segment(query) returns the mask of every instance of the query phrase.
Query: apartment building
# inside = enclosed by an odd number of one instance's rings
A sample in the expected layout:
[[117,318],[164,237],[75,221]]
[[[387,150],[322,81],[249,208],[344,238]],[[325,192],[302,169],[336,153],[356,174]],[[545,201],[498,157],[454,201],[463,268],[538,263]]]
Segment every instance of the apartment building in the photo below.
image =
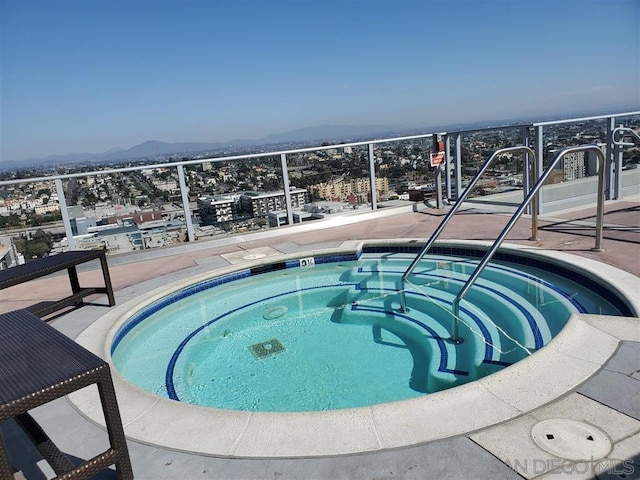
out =
[[[244,213],[248,214],[253,217],[259,217],[266,218],[269,211],[276,211],[286,209],[286,205],[285,196],[283,191],[262,193],[258,192],[245,192],[240,197],[240,210]],[[291,186],[290,191],[292,207],[295,208],[303,209],[307,199],[307,190]]]

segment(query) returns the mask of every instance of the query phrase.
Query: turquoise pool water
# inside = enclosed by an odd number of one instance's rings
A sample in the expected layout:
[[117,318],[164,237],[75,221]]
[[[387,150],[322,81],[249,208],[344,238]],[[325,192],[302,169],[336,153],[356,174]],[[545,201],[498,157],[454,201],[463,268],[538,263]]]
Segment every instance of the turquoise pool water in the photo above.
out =
[[264,273],[246,270],[198,284],[170,295],[130,317],[115,336],[111,352],[115,366],[127,380],[155,394],[193,404],[225,409],[259,411],[312,411],[357,407],[417,397],[472,381],[506,367],[543,347],[559,332],[574,311],[618,315],[619,311],[598,293],[560,275],[532,267],[501,262],[492,262],[460,305],[461,336],[466,340],[460,346],[448,342],[451,319],[451,304],[477,260],[460,256],[430,255],[421,262],[406,287],[408,312],[400,312],[396,286],[414,255],[401,253],[364,253],[357,261],[341,258],[325,263],[304,261],[309,267],[294,267],[299,261],[276,266],[281,269]]

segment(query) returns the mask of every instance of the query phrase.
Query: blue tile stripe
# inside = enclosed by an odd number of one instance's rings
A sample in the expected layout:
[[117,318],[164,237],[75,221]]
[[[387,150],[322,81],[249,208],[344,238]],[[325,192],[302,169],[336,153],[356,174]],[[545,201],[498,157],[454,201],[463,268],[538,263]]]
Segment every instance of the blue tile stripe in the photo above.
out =
[[111,346],[111,356],[114,353],[117,347],[125,336],[135,327],[148,317],[178,301],[205,290],[251,276],[250,270],[240,270],[240,271],[206,280],[192,285],[171,293],[147,306],[133,314],[118,330],[114,336]]
[[[460,306],[460,312],[472,319],[479,329],[483,337],[485,348],[484,359],[489,361],[493,358],[495,350],[493,345],[493,341],[490,333],[483,321],[473,312],[463,306]],[[439,296],[430,294],[429,295],[419,292],[407,291],[405,295],[420,297],[438,302],[449,307],[453,307],[453,302]],[[396,290],[390,288],[362,287],[358,284],[355,288],[364,291],[370,291],[391,292],[395,292]]]
[[187,335],[178,346],[171,357],[166,370],[165,379],[165,385],[168,397],[175,400],[180,400],[175,389],[174,378],[174,373],[176,364],[180,356],[184,349],[190,341],[207,327],[224,318],[234,313],[242,311],[244,309],[263,302],[272,300],[281,297],[305,291],[319,290],[338,287],[355,287],[355,283],[341,283],[329,285],[303,288],[279,293],[271,296],[261,298],[234,309],[229,310],[205,323],[200,326]]
[[376,307],[370,306],[364,307],[357,304],[351,304],[351,311],[359,311],[382,314],[391,315],[395,317],[402,318],[417,325],[428,332],[432,338],[436,341],[440,352],[440,360],[438,368],[438,371],[445,373],[449,373],[457,375],[468,376],[470,372],[448,368],[448,353],[445,340],[436,333],[436,331],[424,323],[407,314],[388,310],[382,307]]
[[[520,277],[528,281],[534,282],[551,290],[560,295],[575,307],[578,313],[587,313],[587,309],[583,306],[570,294],[559,287],[545,280],[527,273],[523,272],[504,266],[491,263],[486,269],[503,271],[515,276]],[[464,260],[457,260],[456,264],[464,264],[474,268],[477,264],[476,263]],[[427,259],[435,262],[448,260],[449,261],[452,259],[445,257],[430,257]],[[405,271],[398,271],[388,270],[390,271],[381,270],[380,273],[391,273],[401,274]],[[412,275],[418,276],[431,274],[424,272],[413,272]],[[357,273],[366,273],[368,267],[360,267]]]
[[529,281],[532,281],[541,285],[559,294],[573,305],[579,313],[586,313],[587,311],[574,297],[555,285],[541,278],[500,265],[494,265],[492,264],[490,268],[497,270],[509,272],[510,274],[524,278]]
[[485,360],[487,359],[483,360],[483,363],[488,364],[500,366],[505,367],[511,366],[514,363],[504,361],[494,360]]
[[[567,267],[561,266],[538,259],[521,256],[511,252],[499,251],[493,256],[493,261],[504,261],[516,264],[531,266],[556,274],[562,277],[569,278],[606,299],[618,310],[622,316],[637,316],[626,303],[613,291],[609,289],[605,285]],[[429,258],[438,255],[483,258],[487,250],[482,248],[466,247],[433,246],[429,252]],[[411,253],[416,254],[421,250],[422,246],[391,246],[385,247],[365,246],[362,253]],[[587,311],[570,297],[566,298],[576,306],[581,313]],[[552,289],[557,288],[551,284]]]
[[[524,306],[507,295],[493,288],[476,283],[472,287],[481,290],[488,291],[496,295],[519,310],[526,319],[534,339],[534,348],[538,349],[544,346],[544,341],[535,318],[531,314]],[[464,284],[465,280],[451,278],[443,275],[426,274],[430,278],[437,278],[444,279],[456,283]]]
[[[475,283],[473,288],[489,291],[498,296],[518,309],[523,315],[527,321],[530,329],[534,338],[534,347],[536,350],[544,346],[544,340],[535,319],[527,309],[521,304],[502,292],[490,287]],[[548,282],[523,273],[519,274],[510,270],[505,268],[504,270],[524,277],[530,280],[535,278],[541,284],[557,293],[570,302],[579,313],[585,313],[586,311],[582,305],[561,289],[555,287]],[[454,283],[464,284],[467,280],[453,278],[447,276],[424,272],[414,272],[413,275],[420,277],[448,280]],[[392,274],[399,274],[403,272],[391,270],[376,270],[375,273]],[[360,267],[357,273],[366,273],[367,271]]]

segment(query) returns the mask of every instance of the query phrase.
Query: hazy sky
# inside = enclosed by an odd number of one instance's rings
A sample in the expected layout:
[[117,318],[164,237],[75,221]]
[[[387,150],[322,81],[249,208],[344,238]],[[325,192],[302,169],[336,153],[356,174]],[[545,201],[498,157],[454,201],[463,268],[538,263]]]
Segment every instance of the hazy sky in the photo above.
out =
[[605,108],[617,113],[623,106],[640,111],[640,0],[138,0],[0,0],[0,160],[12,160],[63,153],[102,152],[115,147],[127,148],[147,140],[212,142],[263,136],[315,125],[429,125],[555,114]]

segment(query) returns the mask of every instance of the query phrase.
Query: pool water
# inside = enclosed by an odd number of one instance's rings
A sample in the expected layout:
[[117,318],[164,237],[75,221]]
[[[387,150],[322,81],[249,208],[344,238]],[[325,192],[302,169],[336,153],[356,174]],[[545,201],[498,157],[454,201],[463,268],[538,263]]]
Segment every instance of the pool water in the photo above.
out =
[[365,253],[356,261],[340,261],[254,274],[247,270],[234,275],[234,281],[209,281],[178,292],[132,316],[117,332],[112,347],[113,364],[126,379],[154,394],[197,405],[234,410],[265,411],[314,411],[357,407],[417,397],[472,381],[500,370],[544,347],[562,328],[572,313],[581,312],[619,315],[617,309],[601,296],[564,277],[539,269],[500,262],[491,263],[460,304],[460,334],[465,341],[458,346],[450,342],[451,303],[478,260],[459,256],[427,255],[405,285],[408,311],[400,312],[396,285],[414,256],[400,253],[375,254]]

